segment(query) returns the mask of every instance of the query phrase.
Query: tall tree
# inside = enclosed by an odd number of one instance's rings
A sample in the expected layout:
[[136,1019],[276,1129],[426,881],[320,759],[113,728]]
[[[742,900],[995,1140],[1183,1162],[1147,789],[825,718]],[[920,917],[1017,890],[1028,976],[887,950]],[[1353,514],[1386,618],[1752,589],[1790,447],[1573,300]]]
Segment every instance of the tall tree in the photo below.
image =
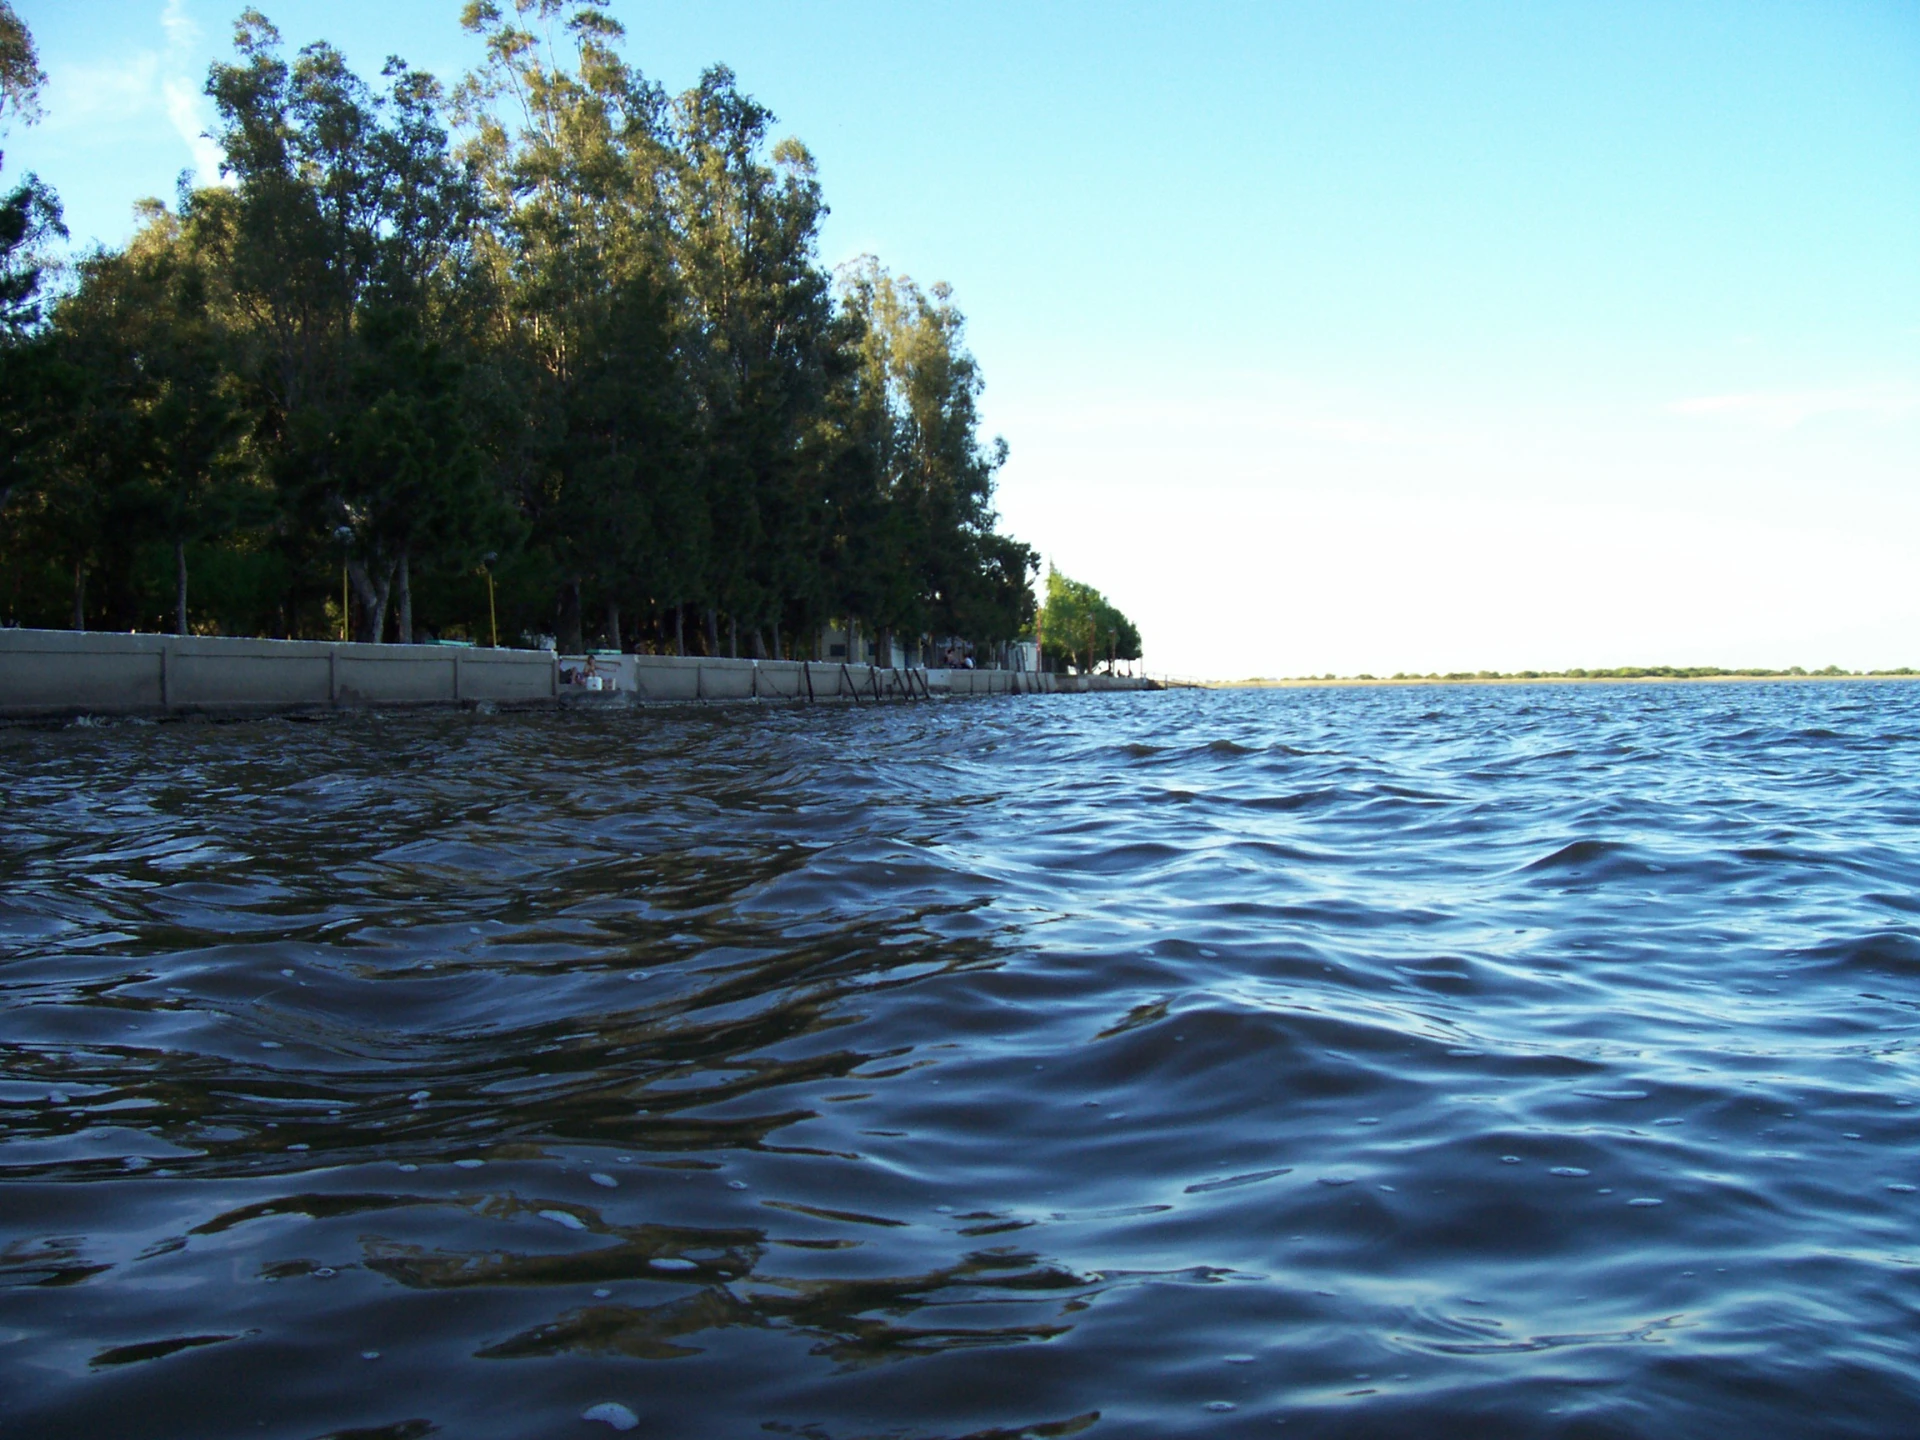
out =
[[16,115],[31,122],[39,116],[38,100],[46,78],[39,65],[37,50],[28,27],[19,17],[10,0],[0,0],[0,128]]
[[525,437],[518,451],[520,492],[536,544],[547,554],[559,579],[558,630],[563,644],[582,644],[584,595],[595,592],[609,644],[621,642],[620,601],[636,571],[652,570],[650,593],[678,603],[703,536],[686,519],[682,387],[675,357],[675,297],[662,201],[673,157],[663,138],[662,92],[617,53],[623,32],[598,0],[517,0],[511,16],[489,0],[473,0],[462,23],[486,42],[487,60],[460,88],[460,112],[471,133],[467,152],[500,218],[482,251],[501,301],[494,335],[527,400]]
[[713,66],[674,105],[674,133],[680,155],[673,192],[676,253],[692,316],[687,358],[700,403],[704,484],[715,542],[705,597],[752,627],[772,626],[776,638],[788,608],[814,584],[805,533],[814,516],[815,474],[803,446],[825,398],[833,330],[830,281],[817,262],[818,231],[826,211],[811,156],[796,139],[765,147],[774,116],[739,90],[731,70]]
[[158,205],[148,209],[148,222],[124,256],[101,256],[90,265],[86,281],[119,288],[123,309],[114,341],[121,354],[133,361],[121,403],[131,410],[144,504],[160,537],[171,544],[175,581],[173,617],[176,634],[190,633],[188,545],[232,532],[248,515],[253,489],[242,483],[235,460],[244,420],[224,358],[224,339],[209,308],[205,270],[180,239],[178,221]]
[[878,625],[978,639],[1000,639],[1019,632],[1032,619],[1028,580],[1037,562],[1030,549],[996,534],[992,500],[996,475],[1007,454],[1004,440],[981,441],[977,400],[985,383],[964,339],[964,320],[943,283],[924,293],[909,277],[892,275],[873,257],[863,257],[840,272],[841,304],[860,321],[860,421],[878,495],[856,521],[850,553],[879,583],[850,575],[848,593],[864,600]]
[[1136,626],[1092,586],[1072,579],[1051,566],[1047,577],[1045,603],[1038,618],[1043,652],[1057,664],[1071,664],[1085,674],[1101,663],[1117,659],[1136,660],[1141,658],[1141,639]]
[[[243,370],[256,388],[256,441],[293,520],[292,533],[316,551],[343,530],[351,546],[348,568],[361,607],[360,639],[384,639],[396,579],[400,590],[402,639],[411,639],[411,567],[447,516],[462,513],[458,497],[480,504],[462,425],[447,413],[460,394],[463,370],[445,354],[445,340],[468,322],[479,192],[472,176],[453,156],[439,114],[441,95],[432,77],[389,61],[386,93],[375,94],[329,45],[308,45],[291,64],[281,58],[279,33],[258,10],[247,10],[235,27],[236,62],[214,67],[209,82],[232,188],[199,191],[189,203],[188,232],[224,275]],[[457,442],[437,447],[421,437],[438,434]]]
[[[0,514],[16,488],[29,479],[41,425],[48,413],[45,386],[45,350],[31,344],[41,318],[40,294],[46,269],[45,244],[66,234],[57,197],[37,177],[30,175],[0,198],[0,441]],[[29,30],[7,0],[0,0],[0,135],[4,135],[16,117],[30,124],[39,118],[38,98],[45,80]]]

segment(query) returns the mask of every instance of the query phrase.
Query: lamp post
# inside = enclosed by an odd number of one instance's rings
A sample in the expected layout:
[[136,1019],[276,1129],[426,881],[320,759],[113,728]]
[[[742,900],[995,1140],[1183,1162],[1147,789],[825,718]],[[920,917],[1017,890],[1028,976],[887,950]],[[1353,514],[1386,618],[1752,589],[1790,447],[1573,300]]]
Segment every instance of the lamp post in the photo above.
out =
[[334,531],[334,538],[343,546],[342,575],[341,638],[344,643],[349,637],[349,604],[348,571],[352,533],[351,526],[341,525]]
[[491,648],[498,648],[497,617],[494,593],[494,584],[490,566],[497,558],[497,552],[487,552],[483,558],[483,572],[486,577],[488,590]]

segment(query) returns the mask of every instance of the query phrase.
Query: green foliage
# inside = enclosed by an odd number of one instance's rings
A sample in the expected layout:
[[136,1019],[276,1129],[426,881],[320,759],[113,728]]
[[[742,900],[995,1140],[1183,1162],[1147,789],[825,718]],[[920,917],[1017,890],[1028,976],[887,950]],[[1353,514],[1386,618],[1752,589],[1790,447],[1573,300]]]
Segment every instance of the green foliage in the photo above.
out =
[[30,121],[38,118],[38,98],[46,79],[39,66],[37,53],[30,33],[9,0],[0,0],[0,125],[4,125],[10,112]]
[[1071,579],[1055,568],[1048,571],[1045,600],[1037,619],[1042,653],[1056,665],[1071,665],[1084,674],[1102,664],[1141,658],[1141,638],[1134,624],[1093,587]]
[[[12,621],[338,635],[343,577],[356,636],[484,635],[489,574],[505,638],[553,632],[566,646],[633,639],[661,649],[723,630],[778,655],[830,621],[994,643],[1031,624],[1033,551],[997,532],[991,495],[1006,446],[979,439],[980,376],[952,298],[862,260],[834,283],[817,258],[825,203],[810,154],[720,66],[674,98],[626,62],[604,0],[472,0],[461,17],[485,58],[451,95],[397,58],[369,85],[323,42],[288,55],[267,16],[248,8],[234,24],[234,55],[208,74],[226,183],[142,206],[143,227],[125,251],[87,256],[49,312],[37,256],[60,222],[55,198],[31,179],[0,204],[0,604]],[[30,38],[0,0],[0,112],[30,115],[39,82]]]
[[977,403],[983,385],[976,362],[964,346],[964,320],[944,284],[925,294],[908,276],[895,277],[870,255],[844,267],[840,277],[841,307],[853,331],[854,369],[838,409],[843,442],[864,461],[855,472],[864,489],[838,496],[850,545],[843,551],[843,593],[858,596],[858,609],[883,628],[947,636],[1008,637],[1028,629],[1034,616],[1030,582],[1039,560],[1030,548],[996,533],[992,499],[995,475],[1007,456],[1004,440],[980,444]]

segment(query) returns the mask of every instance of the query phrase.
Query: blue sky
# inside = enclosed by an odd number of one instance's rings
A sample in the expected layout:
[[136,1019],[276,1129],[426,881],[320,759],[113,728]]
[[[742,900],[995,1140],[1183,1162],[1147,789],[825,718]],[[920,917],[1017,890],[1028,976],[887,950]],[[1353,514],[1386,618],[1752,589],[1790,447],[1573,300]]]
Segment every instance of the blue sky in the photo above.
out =
[[[919,279],[952,282],[988,380],[986,416],[1013,446],[1000,497],[1008,526],[1137,617],[1158,668],[1214,675],[1667,663],[1920,665],[1920,8],[1906,3],[1544,4],[662,4],[614,2],[635,62],[673,90],[722,60],[816,152],[830,204],[826,259],[871,252]],[[17,0],[52,76],[45,123],[7,138],[8,173],[35,168],[63,194],[76,239],[123,240],[135,197],[170,193],[179,170],[213,165],[198,87],[239,6],[199,0]],[[452,78],[475,58],[447,4],[265,3],[292,46],[324,36],[369,73],[392,51]]]

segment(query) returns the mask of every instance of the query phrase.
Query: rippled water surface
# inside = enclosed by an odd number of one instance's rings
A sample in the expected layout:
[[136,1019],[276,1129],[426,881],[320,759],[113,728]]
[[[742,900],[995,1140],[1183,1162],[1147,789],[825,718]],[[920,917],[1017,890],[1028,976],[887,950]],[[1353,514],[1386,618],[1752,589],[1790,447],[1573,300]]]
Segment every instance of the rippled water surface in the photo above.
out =
[[1891,1436],[1920,1430],[1920,1084],[1920,686],[1837,683],[1341,690],[1019,698],[828,710],[726,708],[87,727],[0,732],[0,1436],[540,1437],[574,1435],[869,1437],[1262,1435]]

